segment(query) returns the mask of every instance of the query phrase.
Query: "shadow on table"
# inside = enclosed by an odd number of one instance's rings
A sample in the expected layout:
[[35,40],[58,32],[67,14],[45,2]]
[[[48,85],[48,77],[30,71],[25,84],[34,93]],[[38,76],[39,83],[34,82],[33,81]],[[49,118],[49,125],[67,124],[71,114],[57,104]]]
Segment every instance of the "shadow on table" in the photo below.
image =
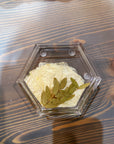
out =
[[9,1],[11,0],[7,0],[3,1],[5,0],[0,0],[0,7],[2,7],[6,9],[10,9],[15,7],[23,3],[27,3],[36,2],[43,2],[47,1],[52,2],[58,1],[63,2],[68,2],[73,0],[30,0],[32,1],[28,0],[18,0],[14,1],[16,0]]
[[102,129],[102,125],[101,122],[97,119],[93,118],[85,118],[87,119],[77,120],[79,121],[71,119],[64,121],[58,122],[58,120],[55,120],[53,124],[53,144],[58,144],[56,143],[63,144],[90,144],[88,143],[93,144],[102,144],[102,136],[103,138],[102,133],[103,133]]

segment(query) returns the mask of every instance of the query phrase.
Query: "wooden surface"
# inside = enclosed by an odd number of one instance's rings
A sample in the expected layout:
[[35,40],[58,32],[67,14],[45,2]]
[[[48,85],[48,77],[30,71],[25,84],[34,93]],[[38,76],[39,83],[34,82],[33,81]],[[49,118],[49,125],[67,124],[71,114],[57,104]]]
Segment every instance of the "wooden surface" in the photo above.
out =
[[[89,144],[114,144],[114,108],[113,110],[114,102],[114,0],[48,0],[0,0],[0,144]],[[85,46],[89,55],[92,59],[93,64],[102,78],[102,81],[99,92],[92,103],[83,119],[79,120],[69,120],[63,121],[53,120],[49,120],[36,114],[34,110],[25,96],[19,95],[14,86],[16,80],[24,66],[36,42],[37,43],[45,42],[58,43],[63,43],[61,42],[69,43],[75,39],[82,39],[86,41]]]

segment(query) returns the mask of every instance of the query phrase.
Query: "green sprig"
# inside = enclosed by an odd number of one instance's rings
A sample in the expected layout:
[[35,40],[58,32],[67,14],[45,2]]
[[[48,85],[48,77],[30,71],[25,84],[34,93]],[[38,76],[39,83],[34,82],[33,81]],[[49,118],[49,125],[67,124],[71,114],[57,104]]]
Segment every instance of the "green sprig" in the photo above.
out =
[[41,97],[41,103],[42,103],[44,107],[49,108],[54,108],[63,103],[66,101],[70,100],[71,99],[76,95],[72,94],[78,89],[83,89],[89,86],[90,83],[86,83],[80,86],[78,84],[75,80],[76,79],[71,78],[71,83],[67,88],[66,86],[67,82],[67,78],[65,78],[60,82],[55,78],[54,77],[53,83],[53,87],[51,90],[47,85],[45,91],[42,92]]

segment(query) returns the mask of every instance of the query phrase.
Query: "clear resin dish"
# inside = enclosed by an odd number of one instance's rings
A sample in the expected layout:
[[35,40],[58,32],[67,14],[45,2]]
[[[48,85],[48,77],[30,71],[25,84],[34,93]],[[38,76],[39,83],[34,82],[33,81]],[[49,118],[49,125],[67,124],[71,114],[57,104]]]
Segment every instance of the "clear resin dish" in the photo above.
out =
[[[83,48],[82,44],[78,43],[70,45],[62,45],[40,44],[36,44],[31,54],[30,55],[28,60],[26,64],[17,81],[17,82],[21,88],[25,91],[35,109],[38,114],[42,116],[42,115],[56,118],[76,117],[78,118],[84,115],[87,110],[88,107],[91,103],[94,97],[94,93],[95,93],[101,81],[101,78],[96,73],[95,69],[91,63],[84,48]],[[40,62],[52,63],[65,62],[70,66],[76,69],[78,74],[86,81],[84,82],[89,82],[90,84],[84,91],[79,100],[77,104],[73,107],[65,107],[47,108],[43,107],[37,99],[33,94],[27,85],[24,79],[28,75],[30,71],[34,69],[38,66]]]

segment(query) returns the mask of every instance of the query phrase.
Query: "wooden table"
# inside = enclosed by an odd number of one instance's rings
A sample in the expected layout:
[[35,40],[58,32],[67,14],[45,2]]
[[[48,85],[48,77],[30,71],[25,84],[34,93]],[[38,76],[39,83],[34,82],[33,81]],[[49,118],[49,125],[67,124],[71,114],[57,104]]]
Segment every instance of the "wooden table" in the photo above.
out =
[[[0,144],[113,144],[114,142],[114,108],[113,110],[114,102],[114,0],[40,0],[1,0],[0,3]],[[15,82],[24,66],[36,42],[37,43],[44,43],[48,42],[55,43],[69,43],[75,39],[82,39],[86,41],[84,45],[87,50],[88,54],[92,59],[92,62],[102,79],[100,90],[92,103],[83,119],[77,121],[76,119],[70,119],[65,121],[49,120],[44,117],[40,117],[35,111],[26,97],[22,95],[19,95],[14,86]]]

